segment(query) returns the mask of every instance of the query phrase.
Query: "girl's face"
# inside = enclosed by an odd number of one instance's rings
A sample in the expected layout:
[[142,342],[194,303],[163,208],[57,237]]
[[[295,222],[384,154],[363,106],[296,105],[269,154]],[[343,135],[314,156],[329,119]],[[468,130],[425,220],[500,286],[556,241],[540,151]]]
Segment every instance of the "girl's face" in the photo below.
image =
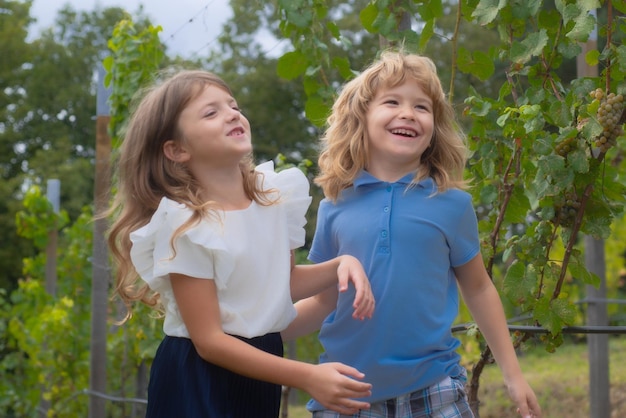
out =
[[190,101],[181,113],[178,123],[182,136],[179,146],[186,158],[182,161],[188,162],[192,170],[196,167],[200,170],[207,167],[214,168],[238,164],[242,157],[252,151],[250,126],[248,121],[240,111],[234,98],[227,92],[221,88],[213,85],[207,85],[197,97]]
[[422,154],[430,145],[434,130],[433,101],[425,94],[416,81],[412,80],[391,88],[385,87],[379,88],[366,113],[366,129],[369,151],[368,171],[380,179],[388,181],[395,180],[417,169],[419,165]]

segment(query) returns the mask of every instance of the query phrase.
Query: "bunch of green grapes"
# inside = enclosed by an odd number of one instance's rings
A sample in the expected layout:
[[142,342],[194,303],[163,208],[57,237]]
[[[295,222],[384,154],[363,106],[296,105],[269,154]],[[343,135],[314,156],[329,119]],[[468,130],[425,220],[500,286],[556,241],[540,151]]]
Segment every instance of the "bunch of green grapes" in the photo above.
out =
[[611,146],[615,145],[617,137],[623,134],[623,123],[621,120],[624,109],[624,98],[622,94],[615,94],[611,92],[607,95],[600,87],[591,93],[591,96],[601,102],[597,112],[597,120],[603,128],[602,134],[597,137],[595,144],[602,152],[606,152]]
[[572,151],[577,147],[577,138],[575,137],[570,137],[565,139],[560,142],[555,146],[555,150],[557,154],[563,157],[565,157]]
[[555,208],[559,219],[561,224],[565,226],[569,226],[573,225],[581,205],[580,200],[575,192],[568,192],[560,199],[555,202]]

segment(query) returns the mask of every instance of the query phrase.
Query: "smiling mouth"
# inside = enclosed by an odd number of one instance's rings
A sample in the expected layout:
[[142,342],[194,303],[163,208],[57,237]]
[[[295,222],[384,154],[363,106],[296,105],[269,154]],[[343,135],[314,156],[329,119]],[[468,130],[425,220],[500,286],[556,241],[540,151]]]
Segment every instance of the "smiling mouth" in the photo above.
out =
[[413,138],[417,136],[417,132],[413,130],[407,129],[401,128],[403,129],[392,129],[391,132],[393,134],[398,135],[409,138]]
[[244,134],[244,132],[245,132],[243,128],[236,128],[232,130],[226,135],[231,136],[238,136]]

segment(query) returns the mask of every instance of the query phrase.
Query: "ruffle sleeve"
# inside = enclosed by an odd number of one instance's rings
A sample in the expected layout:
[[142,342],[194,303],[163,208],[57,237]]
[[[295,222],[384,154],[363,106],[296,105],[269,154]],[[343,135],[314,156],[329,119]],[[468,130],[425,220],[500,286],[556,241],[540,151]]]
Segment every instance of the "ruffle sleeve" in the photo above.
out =
[[206,222],[200,222],[179,235],[175,241],[175,252],[172,248],[171,239],[176,230],[191,217],[192,211],[185,206],[169,199],[163,198],[153,216],[148,224],[130,234],[132,244],[131,253],[131,259],[138,273],[151,289],[158,292],[169,288],[169,273],[178,273],[198,278],[213,279],[219,289],[224,288],[227,280],[234,268],[234,260],[228,252],[220,232],[219,226]]
[[278,189],[280,196],[280,204],[284,205],[286,214],[289,234],[290,248],[295,249],[301,247],[305,242],[305,235],[306,213],[310,205],[312,199],[309,194],[310,186],[308,179],[301,170],[295,167],[289,168],[276,173],[274,170],[274,163],[271,161],[256,166],[256,170],[264,174],[264,189],[274,188]]

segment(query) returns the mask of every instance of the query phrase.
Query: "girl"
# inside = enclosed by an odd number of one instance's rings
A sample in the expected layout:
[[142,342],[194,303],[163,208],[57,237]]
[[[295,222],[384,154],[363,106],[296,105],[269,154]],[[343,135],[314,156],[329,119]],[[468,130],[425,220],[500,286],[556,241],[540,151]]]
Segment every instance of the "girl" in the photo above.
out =
[[[292,302],[338,284],[340,292],[347,289],[349,280],[354,282],[354,320],[370,317],[375,307],[368,281],[356,258],[343,256],[318,265],[293,266],[293,250],[304,243],[305,213],[310,203],[308,180],[298,168],[275,173],[271,162],[255,168],[253,164],[250,127],[224,81],[205,71],[182,71],[146,93],[132,116],[120,150],[119,186],[112,211],[118,215],[110,230],[109,243],[118,266],[116,291],[132,313],[130,304],[138,300],[163,309],[165,335],[152,364],[148,395],[147,417],[278,418],[282,385],[303,389],[327,408],[350,413],[369,404],[354,399],[369,396],[371,385],[357,381],[365,376],[354,368],[339,364],[312,365],[283,358],[281,333],[297,314]],[[136,287],[137,274],[146,284]]]
[[[512,345],[499,295],[485,269],[481,255],[476,216],[462,176],[466,160],[466,149],[451,106],[445,97],[433,62],[425,57],[388,51],[366,70],[345,85],[333,107],[322,142],[317,183],[322,187],[326,198],[320,204],[315,235],[309,257],[314,262],[325,262],[341,255],[353,255],[361,261],[369,278],[378,305],[376,318],[356,326],[350,319],[350,301],[332,289],[299,303],[299,312],[309,312],[301,321],[311,331],[332,311],[322,325],[319,337],[325,350],[320,363],[343,362],[365,372],[373,386],[372,395],[364,399],[371,403],[371,408],[352,417],[473,417],[464,389],[466,373],[456,352],[460,342],[451,335],[451,327],[458,313],[458,287],[502,371],[510,395],[524,417],[541,417],[536,397],[523,376]],[[345,417],[313,399],[308,406],[317,418]]]

